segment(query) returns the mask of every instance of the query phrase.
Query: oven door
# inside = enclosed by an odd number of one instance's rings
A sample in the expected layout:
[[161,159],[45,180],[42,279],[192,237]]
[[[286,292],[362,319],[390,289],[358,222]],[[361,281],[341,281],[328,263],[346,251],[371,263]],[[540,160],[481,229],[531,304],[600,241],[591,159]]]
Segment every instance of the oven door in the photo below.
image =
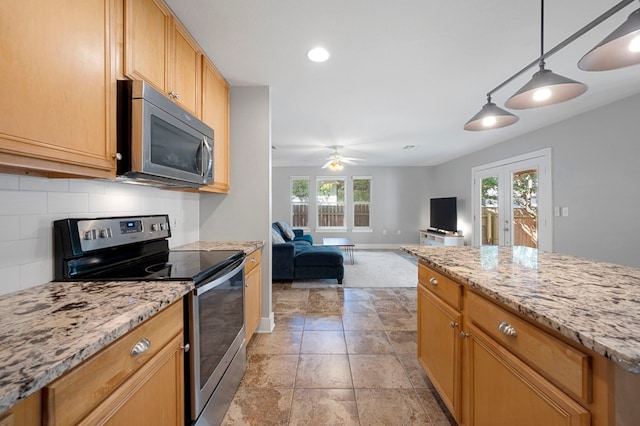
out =
[[[245,331],[244,322],[244,260],[221,276],[197,286],[191,294],[189,306],[189,330],[191,346],[189,358],[189,368],[191,420],[196,421],[205,408],[210,411],[208,405],[216,406],[214,411],[219,412],[223,405],[230,402],[244,372],[245,363],[244,344]],[[222,397],[224,400],[222,404],[218,401],[210,401]],[[229,375],[240,376],[231,378],[224,375]],[[225,406],[222,415],[227,410]],[[216,396],[212,397],[215,391]]]

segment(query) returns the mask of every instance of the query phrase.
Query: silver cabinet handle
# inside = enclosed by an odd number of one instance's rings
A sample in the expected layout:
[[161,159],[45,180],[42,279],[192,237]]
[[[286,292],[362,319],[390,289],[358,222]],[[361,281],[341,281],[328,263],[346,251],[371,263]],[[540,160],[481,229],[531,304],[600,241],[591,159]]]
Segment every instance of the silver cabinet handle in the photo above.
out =
[[188,343],[184,344],[186,345],[181,345],[181,349],[183,349],[185,353],[189,352],[190,348],[190,344]]
[[255,257],[251,259],[251,262],[255,263],[257,261]]
[[174,99],[180,99],[180,95],[174,91],[170,91],[172,92],[169,92],[169,96]]
[[149,349],[151,344],[149,340],[145,338],[142,338],[134,345],[130,352],[131,356],[134,356],[139,355],[143,353]]
[[501,322],[498,327],[498,330],[502,333],[508,336],[515,337],[517,337],[517,333],[515,329],[511,325],[506,322]]
[[461,331],[460,336],[462,339],[466,339],[469,335],[468,333],[462,332]]
[[436,278],[435,277],[431,277],[429,281],[432,285],[438,285],[438,282]]
[[457,327],[458,324],[456,322],[452,321],[450,323],[450,327],[453,328]]

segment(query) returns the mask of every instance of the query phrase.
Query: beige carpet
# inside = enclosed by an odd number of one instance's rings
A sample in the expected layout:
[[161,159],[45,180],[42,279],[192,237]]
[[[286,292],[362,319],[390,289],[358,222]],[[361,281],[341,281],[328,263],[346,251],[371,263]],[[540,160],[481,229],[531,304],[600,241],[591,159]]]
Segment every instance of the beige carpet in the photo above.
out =
[[345,257],[345,275],[342,285],[337,284],[336,280],[312,280],[296,281],[292,282],[292,288],[315,288],[338,287],[355,287],[359,288],[378,287],[417,287],[417,263],[408,255],[390,251],[365,251],[355,250],[354,255],[354,265],[351,265],[349,257]]

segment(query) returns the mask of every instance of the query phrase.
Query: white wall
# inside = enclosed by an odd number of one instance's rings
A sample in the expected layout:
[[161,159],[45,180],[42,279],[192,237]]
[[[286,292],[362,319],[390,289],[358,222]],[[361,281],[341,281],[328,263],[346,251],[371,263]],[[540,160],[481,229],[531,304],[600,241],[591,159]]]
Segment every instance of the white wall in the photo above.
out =
[[198,194],[186,193],[98,180],[64,179],[49,179],[18,175],[0,174],[0,251],[0,295],[51,281],[54,277],[53,264],[53,242],[52,221],[69,217],[96,217],[145,214],[169,214],[173,235],[169,242],[172,247],[199,239],[199,223]]
[[434,184],[442,194],[450,194],[462,200],[463,206],[459,206],[459,220],[471,224],[471,168],[477,166],[548,147],[552,147],[553,191],[554,206],[569,207],[569,217],[554,217],[554,251],[592,259],[640,267],[640,193],[638,181],[640,162],[640,141],[638,129],[638,112],[640,108],[640,95],[635,95],[622,100],[564,121],[434,167]]
[[[269,88],[264,86],[258,87],[232,87],[230,105],[231,109],[230,138],[230,149],[231,191],[229,195],[213,194],[202,194],[200,206],[201,230],[201,238],[205,240],[260,240],[270,243],[271,235],[270,227],[271,219],[271,122]],[[262,253],[262,321],[257,331],[270,331],[273,326],[273,319],[271,303],[271,244],[266,244]]]
[[[429,198],[434,189],[429,183],[430,167],[371,167],[347,165],[341,172],[335,173],[316,167],[273,167],[273,215],[274,221],[282,220],[291,223],[290,198],[290,176],[307,176],[311,178],[310,185],[315,186],[315,176],[372,176],[371,213],[370,221],[373,232],[351,232],[352,217],[348,219],[348,231],[340,233],[316,231],[316,218],[312,208],[310,212],[309,227],[315,241],[320,244],[323,237],[346,237],[361,247],[371,248],[407,244],[417,244],[419,240],[418,230],[428,227],[429,209]],[[383,230],[387,231],[385,236]]]

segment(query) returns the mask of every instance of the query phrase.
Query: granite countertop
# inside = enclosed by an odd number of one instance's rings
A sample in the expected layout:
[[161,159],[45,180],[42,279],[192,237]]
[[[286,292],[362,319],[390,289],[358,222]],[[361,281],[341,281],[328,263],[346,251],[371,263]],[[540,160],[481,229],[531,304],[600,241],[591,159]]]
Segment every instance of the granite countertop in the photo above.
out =
[[[27,289],[0,296],[0,410],[0,414],[19,401],[40,389],[163,309],[181,298],[194,288],[192,281],[114,281],[110,282],[51,282]],[[181,250],[242,250],[249,254],[263,246],[263,241],[245,241],[217,242],[199,241],[173,249]]]
[[418,257],[434,268],[449,275],[488,297],[521,313],[531,319],[555,330],[564,336],[612,360],[628,371],[640,374],[640,269],[579,258],[567,255],[540,251],[526,247],[449,247],[403,246],[402,249]]
[[222,250],[243,250],[246,256],[264,246],[264,241],[198,241],[172,248],[172,250],[201,250],[205,251]]

